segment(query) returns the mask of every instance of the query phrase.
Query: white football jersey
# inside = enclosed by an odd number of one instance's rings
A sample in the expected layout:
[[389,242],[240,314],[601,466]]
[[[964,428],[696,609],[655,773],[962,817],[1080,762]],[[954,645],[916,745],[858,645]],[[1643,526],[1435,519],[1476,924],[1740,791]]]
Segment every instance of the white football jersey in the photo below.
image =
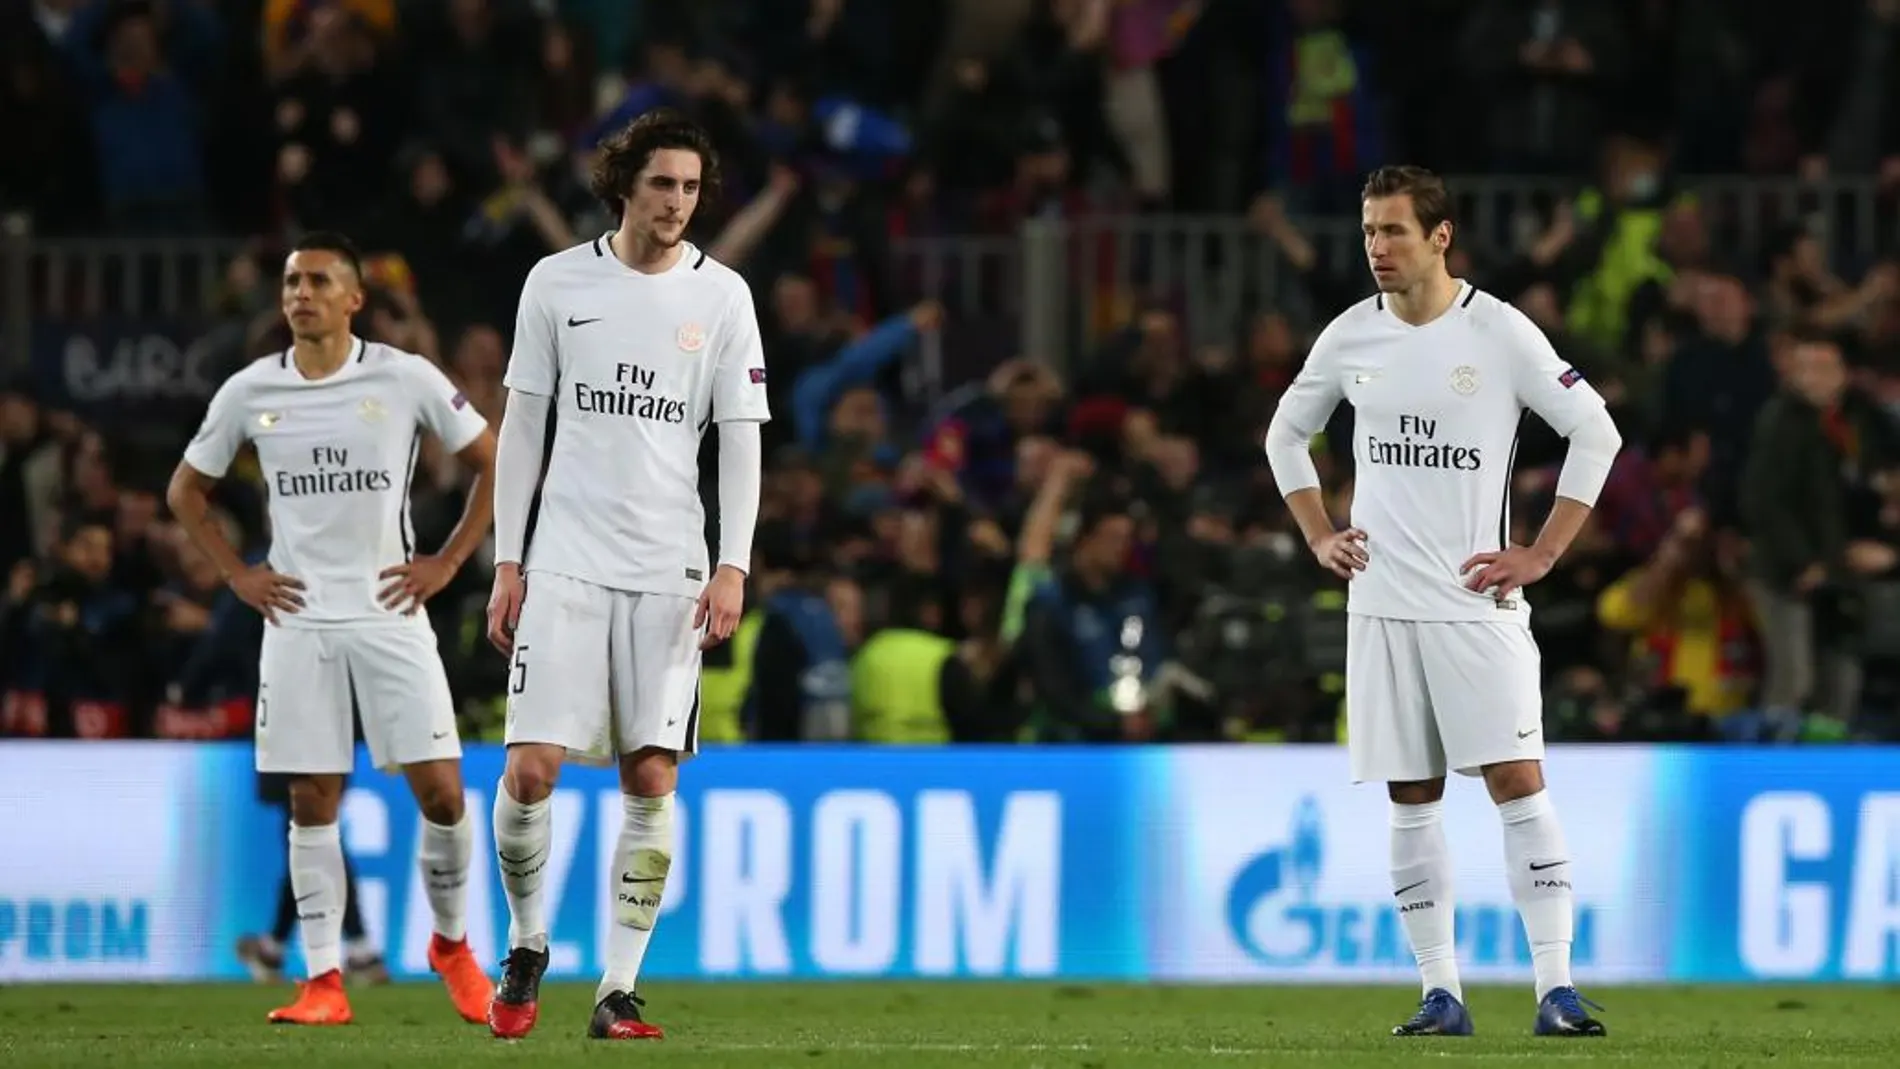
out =
[[514,348],[504,381],[510,390],[552,398],[553,441],[524,569],[546,571],[622,591],[698,596],[709,575],[698,461],[702,438],[711,421],[769,421],[762,342],[749,286],[738,274],[687,243],[676,266],[658,275],[634,271],[615,257],[604,237],[544,258],[530,271],[520,299]]
[[1528,408],[1565,437],[1605,403],[1579,372],[1560,359],[1541,330],[1514,307],[1463,283],[1449,311],[1424,326],[1411,326],[1391,312],[1381,294],[1358,303],[1335,319],[1317,339],[1299,374],[1279,402],[1280,417],[1305,440],[1320,432],[1342,398],[1355,408],[1352,525],[1366,532],[1369,563],[1350,583],[1348,606],[1351,613],[1403,620],[1529,622],[1529,605],[1520,592],[1503,601],[1464,588],[1458,568],[1474,554],[1508,545],[1511,474],[1521,419]]
[[404,622],[403,614],[382,608],[376,595],[389,582],[378,577],[387,568],[410,560],[417,551],[410,515],[411,479],[423,429],[434,432],[452,452],[466,448],[486,427],[485,420],[437,367],[419,355],[357,339],[354,355],[336,373],[320,380],[305,380],[287,352],[262,358],[230,377],[215,394],[202,425],[184,453],[185,463],[209,477],[222,477],[247,439],[255,444],[268,492],[271,569],[304,582],[304,609],[277,617],[284,626],[318,628]]

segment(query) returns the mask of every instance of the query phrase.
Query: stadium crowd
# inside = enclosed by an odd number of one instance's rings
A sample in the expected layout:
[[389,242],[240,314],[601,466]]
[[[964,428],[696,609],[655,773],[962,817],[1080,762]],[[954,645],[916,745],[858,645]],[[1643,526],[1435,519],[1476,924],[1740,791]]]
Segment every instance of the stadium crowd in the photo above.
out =
[[[481,412],[498,422],[515,300],[529,265],[610,225],[581,178],[600,135],[655,105],[685,108],[714,131],[725,161],[724,199],[701,215],[695,239],[749,277],[764,322],[775,417],[747,623],[707,664],[704,739],[1162,741],[1335,738],[1344,646],[1343,589],[1311,563],[1265,475],[1259,434],[1317,328],[1368,289],[1362,263],[1322,254],[1318,235],[1354,218],[1364,171],[1401,158],[1455,173],[1526,175],[1549,194],[1507,226],[1460,229],[1456,270],[1523,309],[1610,400],[1628,443],[1585,538],[1533,593],[1553,739],[1900,739],[1900,264],[1890,243],[1853,257],[1802,208],[1739,220],[1685,176],[1724,172],[1863,183],[1876,191],[1852,226],[1900,237],[1900,2],[1843,0],[1806,4],[1797,30],[1774,3],[1705,0],[1358,3],[1323,0],[706,0],[688,5],[614,0],[32,0],[0,16],[0,208],[26,212],[37,235],[252,235],[207,307],[218,375],[284,345],[273,276],[287,234],[342,228],[372,252],[361,333],[438,360]],[[220,737],[247,733],[260,625],[166,518],[158,494],[191,421],[169,416],[165,436],[88,416],[27,353],[4,354],[17,373],[0,386],[0,735]],[[921,346],[984,309],[945,304],[893,264],[892,242],[921,235],[1012,235],[1028,218],[1105,219],[1227,213],[1290,271],[1295,291],[1230,323],[1199,323],[1133,272],[1114,327],[1074,353],[992,352],[949,404],[921,396],[907,372]],[[471,738],[498,734],[506,665],[480,638],[490,570],[477,559],[429,606]],[[1527,541],[1547,507],[1563,443],[1529,420],[1518,453],[1513,537]],[[420,544],[436,545],[454,522],[465,485],[445,457],[425,450],[413,484]],[[1322,449],[1330,502],[1343,520],[1352,487],[1345,409]],[[261,489],[238,482],[220,504],[253,553],[265,545]]]

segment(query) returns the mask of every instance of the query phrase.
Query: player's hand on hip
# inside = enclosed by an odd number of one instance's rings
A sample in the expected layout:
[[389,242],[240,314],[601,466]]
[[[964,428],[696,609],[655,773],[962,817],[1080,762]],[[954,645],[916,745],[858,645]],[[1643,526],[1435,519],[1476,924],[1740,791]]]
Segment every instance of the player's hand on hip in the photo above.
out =
[[298,579],[277,573],[265,565],[254,565],[231,577],[227,584],[243,602],[259,612],[271,624],[278,623],[278,614],[293,615],[306,606],[303,596],[304,584]]
[[386,609],[402,611],[406,615],[412,615],[423,607],[425,602],[445,588],[452,579],[457,569],[451,561],[436,555],[421,555],[404,564],[393,566],[380,573],[379,578],[390,582],[379,592],[379,601]]
[[525,586],[518,563],[509,562],[497,566],[487,614],[487,638],[504,655],[512,654],[514,639],[525,597]]
[[1466,589],[1488,593],[1500,600],[1547,575],[1554,562],[1529,547],[1513,546],[1503,550],[1482,552],[1468,559],[1460,569]]
[[732,566],[720,565],[698,599],[694,622],[695,629],[704,631],[699,648],[709,649],[730,638],[736,629],[744,610],[744,594],[745,574]]
[[1312,545],[1312,551],[1320,564],[1341,578],[1350,580],[1356,572],[1364,570],[1369,562],[1366,533],[1358,528],[1347,528],[1329,534]]

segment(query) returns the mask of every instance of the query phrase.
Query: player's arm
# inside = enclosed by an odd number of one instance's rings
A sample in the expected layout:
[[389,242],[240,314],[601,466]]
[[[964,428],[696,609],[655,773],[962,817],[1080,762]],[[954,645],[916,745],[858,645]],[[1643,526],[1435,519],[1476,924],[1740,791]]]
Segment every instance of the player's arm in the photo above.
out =
[[1602,398],[1581,374],[1558,356],[1541,330],[1513,307],[1503,306],[1503,323],[1509,338],[1513,386],[1519,401],[1569,441],[1557,482],[1555,503],[1532,546],[1520,550],[1509,547],[1473,556],[1460,571],[1469,573],[1465,584],[1472,590],[1494,589],[1500,598],[1548,573],[1579,535],[1597,501],[1623,441]]
[[212,400],[203,422],[170,479],[165,498],[171,513],[196,546],[213,562],[221,577],[243,601],[275,624],[279,611],[290,615],[304,606],[301,581],[275,573],[266,566],[248,566],[211,517],[210,494],[246,441],[239,384],[233,379],[222,386]]
[[766,372],[761,337],[749,289],[740,282],[720,334],[714,369],[712,416],[719,429],[719,554],[713,580],[702,594],[695,624],[707,628],[702,645],[709,646],[729,639],[742,616],[744,581],[749,571],[762,483],[762,424],[770,419],[766,390]]
[[493,486],[496,448],[493,434],[473,406],[434,364],[417,358],[409,368],[419,400],[418,411],[421,422],[476,475],[466,495],[462,516],[442,548],[434,555],[423,555],[385,570],[380,577],[388,582],[378,597],[386,607],[412,614],[443,589],[486,537],[493,517]]
[[1319,474],[1311,456],[1311,442],[1324,429],[1342,397],[1329,339],[1335,327],[1329,327],[1315,342],[1293,383],[1285,390],[1271,418],[1265,441],[1265,450],[1274,479],[1305,540],[1321,564],[1345,579],[1365,567],[1364,533],[1353,529],[1335,531],[1321,495]]
[[528,520],[541,476],[553,394],[559,382],[555,322],[540,293],[544,283],[541,267],[535,268],[524,283],[517,314],[514,344],[504,382],[509,391],[496,443],[491,494],[495,537],[495,580],[488,613],[488,638],[505,653],[510,652],[524,594],[521,579]]

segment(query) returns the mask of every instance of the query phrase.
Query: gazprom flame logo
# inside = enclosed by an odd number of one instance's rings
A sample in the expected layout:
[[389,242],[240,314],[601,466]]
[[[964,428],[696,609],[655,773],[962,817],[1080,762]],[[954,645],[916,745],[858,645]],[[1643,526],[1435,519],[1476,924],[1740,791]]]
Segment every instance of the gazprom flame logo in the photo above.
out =
[[1324,925],[1312,923],[1317,910],[1314,901],[1323,865],[1324,837],[1318,800],[1308,794],[1296,805],[1288,842],[1259,855],[1242,868],[1230,885],[1226,905],[1227,922],[1235,941],[1253,957],[1268,965],[1293,965],[1313,959],[1324,947]]

